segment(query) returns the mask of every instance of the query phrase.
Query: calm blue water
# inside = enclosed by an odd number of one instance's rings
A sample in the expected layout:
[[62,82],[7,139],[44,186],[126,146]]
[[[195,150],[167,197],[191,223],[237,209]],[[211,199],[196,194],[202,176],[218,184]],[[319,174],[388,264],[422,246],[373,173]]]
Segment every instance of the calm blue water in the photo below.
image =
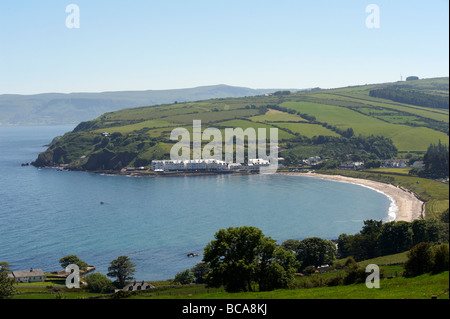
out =
[[[367,188],[351,184],[328,181],[307,177],[274,175],[149,178],[98,175],[84,172],[59,172],[53,169],[38,169],[34,167],[21,167],[21,163],[33,161],[54,136],[61,135],[74,127],[63,126],[51,127],[0,127],[0,261],[10,262],[11,270],[42,269],[46,271],[60,270],[59,259],[68,255],[75,254],[88,263],[96,266],[98,271],[106,274],[110,262],[122,255],[129,256],[137,265],[136,280],[161,280],[173,278],[176,273],[191,267],[200,262],[204,246],[212,240],[216,231],[232,226],[256,226],[280,243],[288,238],[301,239],[314,236],[331,239],[336,238],[342,233],[353,234],[359,232],[365,219],[385,219],[391,203],[386,196]],[[189,258],[185,255],[191,252],[201,254],[196,258]]]

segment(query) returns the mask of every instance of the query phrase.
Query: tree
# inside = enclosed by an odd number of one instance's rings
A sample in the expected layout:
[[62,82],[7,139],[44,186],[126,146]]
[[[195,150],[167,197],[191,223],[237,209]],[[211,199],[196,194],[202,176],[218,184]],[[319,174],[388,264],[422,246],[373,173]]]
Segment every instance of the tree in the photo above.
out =
[[191,269],[191,271],[195,279],[195,282],[199,284],[201,284],[205,283],[205,279],[207,274],[210,270],[210,269],[207,263],[202,262],[197,264]]
[[8,275],[9,267],[10,265],[6,262],[0,262],[0,299],[4,299],[9,298],[16,293],[16,290],[14,286],[15,281],[14,278],[9,277]]
[[297,260],[302,262],[302,268],[312,265],[316,267],[325,264],[331,263],[334,261],[336,254],[336,247],[334,243],[328,240],[323,239],[316,237],[311,237],[301,241],[298,247],[297,256]]
[[267,290],[286,285],[295,271],[293,253],[285,250],[281,247],[277,247],[274,240],[269,237],[265,237],[260,229],[253,227],[244,226],[235,228],[221,229],[215,235],[215,240],[212,241],[205,247],[203,261],[208,264],[210,270],[206,277],[207,285],[217,287],[223,285],[228,292],[247,291],[252,291],[252,283],[257,281],[262,289]]
[[185,270],[176,274],[174,279],[174,283],[178,283],[182,285],[187,284],[194,282],[194,277],[192,272],[188,269]]
[[433,269],[434,261],[433,244],[424,242],[416,245],[410,249],[407,255],[408,259],[404,265],[405,272],[405,276],[415,276],[430,272]]
[[411,225],[413,246],[421,242],[435,242],[435,243],[439,242],[440,236],[440,231],[438,221],[434,219],[426,220],[421,219],[419,220],[414,220]]
[[105,276],[104,274],[98,273],[93,273],[93,274],[86,275],[85,280],[87,284],[87,289],[92,292],[99,293],[106,293],[112,291],[112,281]]
[[80,271],[82,270],[86,270],[88,266],[88,264],[87,263],[83,261],[75,255],[70,255],[60,259],[59,262],[62,268],[65,269],[66,269],[67,266],[71,264],[75,264],[79,267]]
[[378,239],[378,242],[381,255],[393,254],[405,251],[412,247],[412,232],[410,226],[411,224],[405,221],[392,222],[388,222],[383,225]]
[[132,262],[130,258],[126,256],[120,256],[111,262],[109,268],[108,266],[108,270],[107,277],[117,278],[115,285],[120,288],[122,288],[126,285],[127,281],[130,281],[134,279],[135,269],[136,265]]
[[285,241],[280,245],[287,250],[289,250],[295,253],[297,252],[300,241],[298,240],[293,239],[289,239]]
[[448,271],[449,269],[449,245],[450,244],[447,243],[436,246],[434,249],[434,261],[433,270],[432,268],[433,273],[438,273],[444,271]]

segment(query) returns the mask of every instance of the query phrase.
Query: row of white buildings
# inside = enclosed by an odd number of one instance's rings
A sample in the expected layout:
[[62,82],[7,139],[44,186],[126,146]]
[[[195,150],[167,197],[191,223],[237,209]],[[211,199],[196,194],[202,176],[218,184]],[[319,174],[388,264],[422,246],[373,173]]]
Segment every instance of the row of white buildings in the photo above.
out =
[[193,160],[153,160],[151,164],[151,170],[156,172],[179,171],[203,171],[207,170],[212,171],[235,170],[240,169],[256,169],[262,166],[269,166],[270,162],[268,160],[258,159],[249,159],[248,164],[244,166],[238,163],[228,163],[224,161],[213,159],[197,159]]

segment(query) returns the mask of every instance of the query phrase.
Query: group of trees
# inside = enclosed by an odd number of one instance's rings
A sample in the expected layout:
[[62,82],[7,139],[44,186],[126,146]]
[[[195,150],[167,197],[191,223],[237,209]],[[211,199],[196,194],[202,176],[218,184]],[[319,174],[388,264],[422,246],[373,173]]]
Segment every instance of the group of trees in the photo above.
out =
[[420,275],[426,273],[438,273],[444,271],[448,271],[449,267],[449,247],[448,243],[438,245],[427,242],[421,242],[409,250],[408,255],[408,259],[404,266],[405,271],[404,275],[407,277]]
[[380,89],[375,89],[370,91],[369,95],[373,97],[388,99],[397,102],[431,108],[436,108],[449,109],[449,101],[448,96],[433,94],[429,94],[420,92],[415,90],[411,90],[395,88],[382,88]]
[[260,291],[267,291],[275,289],[286,288],[293,282],[296,273],[300,271],[307,271],[321,265],[334,262],[336,254],[336,245],[331,241],[315,237],[305,239],[301,241],[290,239],[279,245],[271,238],[265,236],[259,228],[244,226],[219,230],[215,235],[215,239],[208,244],[205,248],[203,261],[193,268],[178,273],[175,277],[175,282],[186,284],[194,282],[199,283],[205,283],[212,287],[224,286],[228,292],[249,291],[256,289]]
[[412,175],[416,175],[427,178],[444,178],[449,176],[449,150],[447,145],[443,144],[439,141],[438,145],[431,144],[428,148],[426,153],[423,158],[423,161],[425,166],[421,168],[415,168],[409,173]]
[[[441,220],[415,220],[411,222],[386,222],[371,220],[366,220],[360,232],[354,235],[341,234],[337,241],[338,250],[334,242],[316,237],[299,240],[290,239],[277,246],[275,240],[264,235],[260,229],[248,226],[223,228],[217,232],[214,238],[204,249],[203,261],[192,268],[176,274],[174,281],[181,284],[197,283],[215,287],[224,286],[227,292],[250,291],[258,290],[263,291],[290,287],[297,272],[314,273],[317,267],[326,264],[334,264],[337,254],[341,258],[348,257],[344,265],[336,264],[346,270],[345,275],[327,278],[326,285],[348,284],[362,282],[366,276],[365,270],[357,265],[356,261],[392,254],[409,250],[408,259],[404,266],[406,276],[414,276],[429,272],[436,273],[447,270],[449,266],[448,227],[449,217],[448,210],[441,216]],[[84,277],[88,289],[93,292],[106,293],[112,292],[116,288],[123,288],[129,281],[134,279],[135,265],[128,256],[121,256],[111,262],[106,276],[101,273],[90,274]],[[14,280],[8,277],[9,265],[0,262],[0,298],[14,294]],[[65,268],[70,264],[75,264],[85,271],[88,265],[74,254],[60,259],[61,266]],[[112,281],[107,276],[117,280]]]
[[[287,240],[278,246],[272,238],[266,236],[258,229],[254,227],[238,227],[219,230],[215,235],[215,239],[205,247],[203,262],[191,269],[181,272],[175,277],[175,281],[182,284],[195,282],[200,283],[205,283],[213,287],[224,286],[228,292],[245,291],[252,291],[258,287],[260,291],[286,288],[293,285],[295,273],[302,272],[306,274],[315,272],[318,266],[326,264],[333,265],[338,254],[340,258],[350,258],[343,267],[346,271],[345,275],[334,278],[326,285],[347,284],[361,282],[367,275],[364,270],[355,262],[380,256],[393,254],[410,250],[408,262],[405,266],[405,275],[415,275],[422,270],[416,269],[422,267],[426,270],[438,272],[448,269],[448,246],[437,244],[448,241],[448,211],[442,215],[442,220],[416,220],[412,222],[386,222],[371,220],[366,220],[360,232],[354,235],[341,234],[337,241],[337,250],[335,242],[315,237],[307,238],[300,241],[292,239]],[[424,255],[418,252],[423,243],[427,243],[427,256],[426,267],[423,260],[417,261],[416,255]]]
[[261,230],[254,227],[248,227],[247,226],[219,230],[215,235],[215,240],[212,241],[205,247],[203,261],[207,264],[210,269],[206,275],[205,281],[209,285],[215,287],[224,286],[226,290],[231,292],[238,291],[253,291],[253,284],[257,282],[260,290],[270,290],[287,287],[288,283],[293,279],[296,271],[294,254],[277,245],[274,239],[264,236]]
[[[136,265],[132,262],[130,258],[126,256],[120,256],[116,259],[110,262],[107,275],[100,273],[96,273],[88,274],[84,279],[87,284],[87,289],[92,292],[107,293],[114,291],[115,288],[119,289],[124,287],[128,281],[133,280],[136,269],[135,270]],[[79,268],[81,272],[86,271],[88,264],[75,255],[70,255],[60,259],[59,262],[62,268],[66,268],[70,264],[76,264]],[[107,277],[116,278],[114,282]]]
[[337,240],[338,248],[338,253],[341,258],[352,256],[358,261],[373,258],[379,256],[393,254],[405,251],[422,242],[437,243],[444,242],[448,242],[448,209],[442,216],[441,220],[431,219],[419,219],[411,222],[401,221],[395,221],[384,223],[382,221],[366,220],[362,229],[358,234],[353,235],[341,234]]

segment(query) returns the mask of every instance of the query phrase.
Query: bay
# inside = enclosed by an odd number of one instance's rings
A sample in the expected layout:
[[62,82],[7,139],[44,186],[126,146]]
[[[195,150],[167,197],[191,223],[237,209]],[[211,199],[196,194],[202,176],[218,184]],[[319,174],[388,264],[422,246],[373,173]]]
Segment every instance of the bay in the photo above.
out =
[[[60,270],[59,259],[73,253],[105,274],[110,262],[122,255],[130,257],[137,266],[136,280],[163,280],[173,278],[176,273],[192,267],[201,261],[203,249],[219,229],[240,226],[256,226],[279,243],[291,238],[299,240],[310,237],[335,239],[342,233],[353,234],[359,232],[365,219],[386,219],[391,202],[388,197],[371,189],[357,185],[299,176],[273,175],[232,176],[148,177],[109,176],[84,172],[58,171],[54,169],[40,169],[20,164],[32,162],[53,138],[74,128],[69,126],[0,127],[0,261],[7,261],[11,266],[11,270],[42,269],[46,271]],[[188,258],[188,253],[199,253],[200,257]]]

